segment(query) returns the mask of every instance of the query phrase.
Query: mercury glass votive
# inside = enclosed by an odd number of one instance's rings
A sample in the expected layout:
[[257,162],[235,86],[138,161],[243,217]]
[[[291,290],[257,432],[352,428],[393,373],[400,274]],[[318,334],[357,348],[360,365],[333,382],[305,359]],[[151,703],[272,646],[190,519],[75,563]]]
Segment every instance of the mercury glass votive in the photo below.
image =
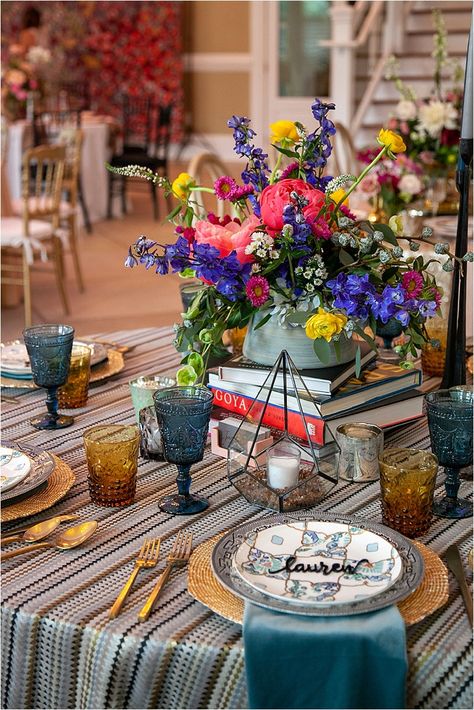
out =
[[139,418],[140,410],[146,407],[154,406],[153,396],[158,389],[169,388],[175,386],[176,382],[173,378],[165,376],[152,374],[154,375],[142,375],[130,381],[129,385],[137,423],[139,422]]
[[140,454],[143,459],[148,460],[155,460],[164,461],[163,445],[154,405],[140,410],[139,419],[140,441]]
[[353,422],[339,425],[336,430],[335,437],[340,449],[338,471],[340,478],[350,481],[363,482],[377,480],[379,476],[379,467],[378,460],[383,450],[384,440],[383,432],[377,425]]
[[83,437],[88,469],[88,481],[91,500],[98,505],[106,507],[121,507],[133,503],[136,489],[136,478],[138,462],[139,438],[138,426],[133,425],[105,424],[92,427],[85,431]]
[[432,519],[432,508],[434,491],[438,466],[437,457],[430,452],[424,450],[397,448],[388,448],[379,457],[380,475],[381,499],[383,522],[394,529],[411,538],[417,537],[426,533],[430,526]]
[[58,391],[58,398],[59,406],[63,408],[77,408],[84,407],[87,403],[90,377],[91,357],[91,349],[86,346],[73,345],[71,356],[69,374],[66,382]]

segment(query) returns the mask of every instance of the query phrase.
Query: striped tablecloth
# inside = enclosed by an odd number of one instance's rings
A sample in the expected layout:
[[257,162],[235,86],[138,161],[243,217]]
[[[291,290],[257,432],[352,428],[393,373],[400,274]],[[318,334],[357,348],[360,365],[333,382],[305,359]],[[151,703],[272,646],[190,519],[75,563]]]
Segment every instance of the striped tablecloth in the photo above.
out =
[[[146,623],[137,622],[137,613],[154,584],[177,531],[184,528],[192,531],[196,545],[233,525],[272,514],[249,505],[227,481],[224,463],[207,450],[203,461],[192,468],[192,490],[210,499],[209,510],[191,517],[174,517],[158,511],[157,501],[166,492],[175,490],[176,469],[173,465],[140,461],[136,502],[125,509],[98,508],[89,501],[82,436],[84,429],[98,422],[133,422],[133,411],[127,382],[138,374],[174,371],[178,358],[171,344],[170,328],[107,333],[107,339],[138,346],[126,355],[126,367],[117,377],[92,387],[87,407],[77,411],[75,425],[58,432],[37,432],[27,423],[30,417],[44,409],[44,391],[22,395],[18,404],[3,404],[3,437],[42,446],[60,456],[75,471],[76,483],[65,499],[46,512],[28,519],[32,523],[58,513],[78,513],[82,519],[98,519],[98,533],[83,547],[67,552],[45,550],[2,563],[2,706],[6,708],[245,708],[246,701],[241,628],[207,609],[188,594],[186,568],[177,568],[162,593],[161,601]],[[472,635],[456,582],[451,577],[449,604],[407,631],[409,661],[408,708],[472,708]],[[380,521],[379,483],[353,484],[341,481],[321,505],[320,509]],[[141,571],[121,614],[114,622],[107,619],[109,609],[131,571],[135,557],[145,537],[162,538],[162,556],[158,569]],[[452,542],[458,542],[464,560],[472,545],[471,520],[457,521],[437,518],[422,541],[441,556]],[[429,443],[425,419],[388,437],[392,443],[427,448]],[[467,495],[472,485],[465,481],[462,492]]]

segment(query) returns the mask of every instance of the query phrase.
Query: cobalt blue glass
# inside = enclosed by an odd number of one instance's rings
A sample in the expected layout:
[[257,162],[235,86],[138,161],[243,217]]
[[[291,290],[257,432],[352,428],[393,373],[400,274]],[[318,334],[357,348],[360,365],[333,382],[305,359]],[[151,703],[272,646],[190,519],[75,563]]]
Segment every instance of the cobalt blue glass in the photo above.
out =
[[74,421],[73,417],[58,414],[57,389],[66,382],[69,372],[71,353],[74,336],[74,330],[71,326],[58,324],[46,324],[26,328],[23,332],[23,337],[28,352],[34,383],[47,389],[47,412],[30,420],[31,425],[39,429],[58,429],[70,426]]
[[445,467],[446,477],[445,486],[446,494],[444,498],[435,500],[433,506],[433,512],[441,517],[454,518],[463,518],[471,516],[473,511],[472,501],[458,497],[460,482],[459,472],[461,468],[472,464],[473,458],[473,391],[471,387],[461,386],[426,394],[425,400],[432,450],[439,460],[440,465]]
[[213,400],[213,393],[203,386],[179,386],[159,390],[154,395],[154,401],[157,418],[161,434],[165,460],[176,465],[178,469],[177,483],[178,494],[165,496],[159,503],[160,509],[171,514],[192,514],[200,512],[208,507],[208,500],[190,493],[191,478],[190,473],[191,465],[202,460],[207,436]]

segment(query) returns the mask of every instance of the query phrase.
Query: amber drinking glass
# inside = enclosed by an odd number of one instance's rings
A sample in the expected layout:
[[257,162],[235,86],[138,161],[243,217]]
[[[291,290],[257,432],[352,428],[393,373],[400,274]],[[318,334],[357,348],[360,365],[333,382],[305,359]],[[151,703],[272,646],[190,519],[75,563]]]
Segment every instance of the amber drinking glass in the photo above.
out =
[[414,449],[388,448],[382,454],[379,459],[383,522],[392,528],[411,538],[417,537],[426,533],[430,526],[432,519],[432,508],[434,491],[438,466],[438,461],[435,455],[427,451]]
[[70,366],[68,378],[64,386],[60,387],[58,391],[58,400],[60,408],[79,408],[85,406],[87,402],[90,376],[91,352],[90,348],[86,346],[79,346],[73,345],[71,355]]
[[427,332],[431,340],[424,344],[421,349],[421,362],[422,370],[425,375],[440,377],[444,374],[447,340],[447,320],[440,318],[435,318],[427,322],[426,327]]
[[131,504],[135,498],[139,444],[140,440],[138,427],[134,425],[108,424],[91,427],[84,432],[84,443],[89,473],[88,480],[91,499],[96,504],[107,507],[120,507]]

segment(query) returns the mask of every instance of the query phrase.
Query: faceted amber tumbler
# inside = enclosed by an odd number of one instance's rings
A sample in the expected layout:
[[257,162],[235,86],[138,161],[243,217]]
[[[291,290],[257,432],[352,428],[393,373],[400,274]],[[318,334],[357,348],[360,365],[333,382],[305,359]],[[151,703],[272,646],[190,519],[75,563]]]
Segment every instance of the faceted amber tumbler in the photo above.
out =
[[434,491],[438,466],[438,461],[435,455],[428,451],[413,449],[390,448],[385,450],[379,458],[381,493],[381,501],[383,517],[383,522],[392,528],[411,538],[417,537],[426,533],[430,526],[432,518],[432,508]]
[[108,424],[95,426],[85,431],[83,436],[88,468],[88,481],[91,500],[98,505],[108,507],[121,507],[131,504],[134,500],[136,488],[136,479],[140,436],[137,425]]
[[91,359],[91,351],[89,347],[85,346],[73,345],[68,378],[65,384],[58,391],[58,400],[60,408],[70,409],[83,407],[87,404],[90,375]]

